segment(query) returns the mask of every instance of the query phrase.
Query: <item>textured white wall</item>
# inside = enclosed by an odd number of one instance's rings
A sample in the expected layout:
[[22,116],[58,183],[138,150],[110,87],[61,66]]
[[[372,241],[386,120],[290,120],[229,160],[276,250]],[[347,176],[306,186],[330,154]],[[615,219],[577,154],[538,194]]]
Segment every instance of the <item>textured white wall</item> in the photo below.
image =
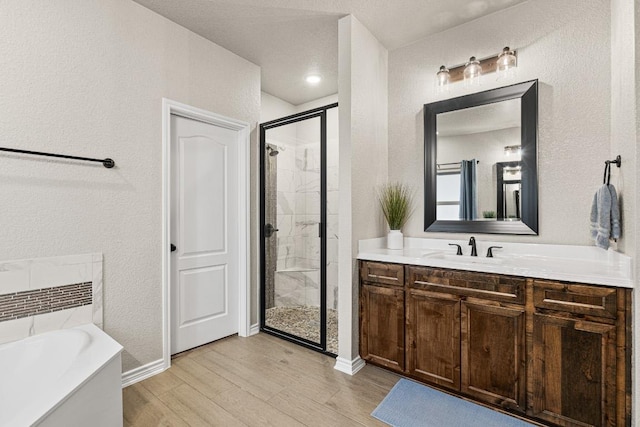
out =
[[385,232],[376,197],[376,187],[387,181],[388,137],[388,52],[376,38],[352,15],[339,20],[339,96],[340,100],[339,125],[340,129],[339,174],[340,189],[339,232],[341,237],[339,245],[339,357],[344,361],[352,361],[358,354],[358,283],[355,262],[358,240],[377,237]]
[[335,94],[317,99],[309,102],[297,105],[294,105],[277,97],[265,92],[261,92],[261,100],[260,123],[262,123],[290,115],[312,109],[321,107],[338,102],[338,94]]
[[[630,138],[626,143],[636,148],[633,169],[638,171],[638,147],[640,136],[640,67],[637,66],[640,55],[640,6],[635,1],[632,6],[635,10],[635,41],[634,58],[636,60],[626,66],[635,68],[635,86],[634,91],[625,96],[635,97],[636,132],[635,137]],[[636,324],[634,328],[633,348],[637,350],[635,350],[632,362],[633,370],[633,388],[632,393],[633,397],[632,408],[632,424],[638,425],[639,421],[638,408],[640,408],[640,352],[636,349],[640,348],[640,331]],[[635,278],[640,277],[640,266],[637,261],[637,257],[640,252],[640,237],[636,227],[634,246]],[[637,313],[640,313],[640,300],[636,292],[634,295],[634,306],[633,323],[636,323]],[[640,174],[636,174],[635,181],[635,190],[632,195],[635,195],[635,202],[634,206],[638,206],[638,194],[640,187]],[[637,208],[635,211],[636,217],[630,219],[635,225],[639,221]],[[628,10],[632,16],[634,11]]]
[[261,92],[260,119],[260,123],[264,123],[273,120],[290,115],[295,114],[297,111],[295,106],[277,97],[265,92]]
[[[638,171],[638,137],[640,133],[640,67],[637,66],[640,53],[640,8],[636,1],[622,0],[611,0],[611,96],[611,159],[620,154],[623,160],[622,167],[616,171],[619,177],[616,181],[616,187],[621,195],[623,235],[618,244],[618,249],[635,258],[635,278],[640,277],[640,266],[637,261],[640,250],[640,231],[638,224],[640,217],[637,210],[640,185],[640,175]],[[638,409],[640,405],[639,387],[640,379],[640,352],[633,350],[632,425],[639,425]],[[634,294],[633,339],[633,349],[637,349],[640,344],[640,330],[635,319],[640,309],[640,299]]]
[[638,153],[636,129],[636,108],[637,98],[636,75],[638,71],[635,66],[637,56],[634,33],[634,18],[634,2],[622,0],[611,0],[611,52],[610,56],[611,82],[611,146],[610,155],[611,159],[620,154],[623,160],[623,166],[619,169],[614,168],[612,175],[616,174],[617,179],[615,184],[620,196],[620,200],[622,207],[622,225],[624,232],[617,246],[620,250],[631,255],[640,254],[636,249],[638,232],[637,217],[637,181],[639,177],[636,166]]
[[533,79],[539,79],[539,126],[538,153],[540,236],[500,236],[501,240],[527,242],[589,245],[589,211],[593,194],[601,183],[603,161],[610,156],[611,91],[609,58],[610,42],[610,13],[609,0],[537,0],[523,3],[390,52],[389,59],[389,179],[406,181],[417,189],[417,209],[403,231],[412,237],[464,238],[460,235],[437,233],[424,233],[423,206],[423,104],[469,93],[461,83],[454,84],[448,94],[437,94],[435,88],[435,74],[441,64],[453,66],[463,63],[472,55],[482,58],[497,53],[506,45],[518,50],[518,76],[512,80],[496,81],[495,74],[485,76],[482,90]]
[[[110,170],[97,166],[19,156],[0,155],[0,215],[2,219],[0,259],[29,258],[98,252],[104,253],[104,323],[106,331],[125,346],[122,368],[126,371],[162,358],[161,265],[161,194],[161,98],[165,97],[255,124],[259,117],[260,93],[260,71],[258,67],[129,0],[59,0],[50,2],[17,0],[2,1],[0,17],[0,95],[0,130],[2,146],[115,159],[118,168]],[[256,194],[255,173],[252,179],[252,194]],[[256,164],[254,136],[252,165]]]

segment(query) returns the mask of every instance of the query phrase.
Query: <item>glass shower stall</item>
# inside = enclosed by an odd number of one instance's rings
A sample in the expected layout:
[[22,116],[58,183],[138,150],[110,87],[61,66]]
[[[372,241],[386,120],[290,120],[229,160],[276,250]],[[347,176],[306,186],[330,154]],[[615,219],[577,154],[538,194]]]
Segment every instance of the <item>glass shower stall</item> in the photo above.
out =
[[337,326],[338,174],[338,112],[337,103],[264,123],[260,125],[261,197],[261,281],[260,285],[261,313],[261,330],[319,351],[337,355]]

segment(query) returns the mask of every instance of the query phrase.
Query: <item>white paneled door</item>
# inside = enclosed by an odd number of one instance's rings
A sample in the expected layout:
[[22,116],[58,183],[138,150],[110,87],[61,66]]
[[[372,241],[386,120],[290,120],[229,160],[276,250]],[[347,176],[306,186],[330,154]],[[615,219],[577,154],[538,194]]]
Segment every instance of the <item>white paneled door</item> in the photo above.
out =
[[238,163],[238,131],[178,116],[171,115],[171,265],[171,354],[177,353],[233,334],[238,332],[238,295],[239,291],[238,274],[239,253],[238,216],[238,181],[236,167]]

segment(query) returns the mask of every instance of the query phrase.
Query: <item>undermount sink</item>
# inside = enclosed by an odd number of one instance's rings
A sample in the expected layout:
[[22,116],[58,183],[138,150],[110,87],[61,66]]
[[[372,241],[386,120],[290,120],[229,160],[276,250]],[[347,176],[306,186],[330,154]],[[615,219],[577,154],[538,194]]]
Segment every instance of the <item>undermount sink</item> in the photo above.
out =
[[505,263],[503,258],[490,257],[478,256],[462,255],[458,255],[450,254],[442,252],[427,252],[422,255],[422,258],[426,258],[433,259],[449,261],[458,263],[471,264],[486,264],[499,265]]

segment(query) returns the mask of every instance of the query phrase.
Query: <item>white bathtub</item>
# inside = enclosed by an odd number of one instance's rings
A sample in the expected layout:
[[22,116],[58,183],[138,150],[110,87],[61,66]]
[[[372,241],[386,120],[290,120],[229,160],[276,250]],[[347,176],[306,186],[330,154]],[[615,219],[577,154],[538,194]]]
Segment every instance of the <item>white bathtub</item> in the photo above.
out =
[[93,324],[50,332],[0,346],[0,426],[62,426],[66,427],[85,426],[122,426],[121,357],[122,346]]

